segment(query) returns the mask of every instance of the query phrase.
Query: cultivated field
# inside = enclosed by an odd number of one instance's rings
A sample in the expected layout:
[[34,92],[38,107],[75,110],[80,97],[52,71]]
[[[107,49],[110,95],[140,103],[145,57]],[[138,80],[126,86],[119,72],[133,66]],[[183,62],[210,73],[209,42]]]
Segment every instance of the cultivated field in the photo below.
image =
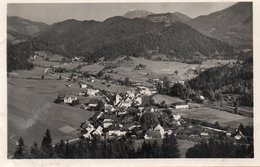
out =
[[238,127],[240,123],[244,123],[242,124],[247,125],[253,126],[253,119],[251,118],[245,117],[240,115],[234,114],[228,112],[210,108],[206,107],[202,107],[204,108],[189,109],[181,110],[173,110],[173,114],[178,113],[183,117],[186,118],[196,119],[194,120],[199,120],[212,123],[219,122],[220,124],[220,125],[233,127],[236,128]]
[[24,139],[26,144],[29,145],[36,141],[40,143],[46,129],[49,128],[52,134],[54,144],[61,139],[70,139],[76,137],[75,133],[62,133],[59,129],[65,126],[69,126],[76,129],[79,127],[80,123],[84,121],[89,119],[94,113],[88,111],[74,108],[68,105],[61,105],[53,103],[59,92],[71,91],[64,86],[64,81],[54,80],[36,80],[20,79],[8,78],[8,135],[10,144],[8,149],[10,154],[14,152],[15,145],[14,141],[21,135]]

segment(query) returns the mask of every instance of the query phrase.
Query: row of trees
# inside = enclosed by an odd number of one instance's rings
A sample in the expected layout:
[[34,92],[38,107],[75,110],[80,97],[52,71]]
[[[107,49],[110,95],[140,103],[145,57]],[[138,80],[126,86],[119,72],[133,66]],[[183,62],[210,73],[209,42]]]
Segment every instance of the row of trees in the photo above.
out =
[[192,148],[189,148],[186,153],[186,157],[189,158],[253,158],[254,156],[253,147],[253,143],[249,144],[249,145],[237,143],[234,143],[227,140],[221,140],[213,138],[211,138],[207,141],[203,140],[199,143],[195,144]]
[[62,140],[58,143],[52,146],[52,138],[49,130],[47,129],[43,138],[40,146],[35,142],[28,151],[27,147],[26,147],[22,138],[19,139],[17,147],[13,158],[18,159],[23,159],[32,158],[36,159],[39,158],[43,159],[48,158],[178,158],[180,155],[177,142],[173,135],[169,136],[162,140],[162,142],[160,145],[157,141],[151,142],[144,141],[140,147],[136,149],[134,148],[135,143],[131,140],[126,140],[125,138],[117,139],[113,139],[101,140],[97,135],[91,140],[80,140],[74,143],[66,142]]

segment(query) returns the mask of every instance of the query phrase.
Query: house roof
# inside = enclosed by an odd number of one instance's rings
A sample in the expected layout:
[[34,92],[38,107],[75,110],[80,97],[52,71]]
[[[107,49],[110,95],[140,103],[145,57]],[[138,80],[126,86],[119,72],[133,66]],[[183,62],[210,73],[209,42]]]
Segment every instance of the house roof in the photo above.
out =
[[153,138],[161,138],[162,137],[159,131],[153,130],[154,129],[149,129],[146,133],[147,136]]

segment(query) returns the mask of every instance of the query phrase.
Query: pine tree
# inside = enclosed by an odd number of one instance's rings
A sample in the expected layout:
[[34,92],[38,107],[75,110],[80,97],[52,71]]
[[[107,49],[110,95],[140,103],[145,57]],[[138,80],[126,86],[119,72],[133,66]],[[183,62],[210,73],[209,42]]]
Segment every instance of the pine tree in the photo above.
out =
[[164,158],[179,158],[180,156],[180,152],[179,150],[177,141],[173,135],[173,134],[169,136],[167,134],[166,136],[163,140],[163,142],[161,148],[161,154],[162,152],[161,157]]
[[22,138],[21,136],[18,141],[18,142],[15,153],[14,154],[14,158],[19,159],[23,159],[28,158],[27,155],[26,150],[23,139]]
[[51,134],[48,128],[45,133],[45,135],[42,140],[41,148],[42,154],[42,158],[51,158],[53,154],[52,145],[52,139]]
[[35,159],[40,157],[40,150],[39,150],[37,142],[35,142],[31,148],[30,151],[30,158],[35,158]]

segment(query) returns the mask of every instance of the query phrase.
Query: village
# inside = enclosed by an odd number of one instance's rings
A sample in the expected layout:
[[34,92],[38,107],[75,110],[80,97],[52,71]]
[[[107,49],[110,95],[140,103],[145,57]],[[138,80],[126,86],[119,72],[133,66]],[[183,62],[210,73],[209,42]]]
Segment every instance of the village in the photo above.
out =
[[[212,137],[224,137],[235,142],[246,142],[247,138],[243,133],[236,128],[232,127],[221,127],[218,122],[212,123],[205,121],[199,121],[183,117],[182,114],[194,109],[199,109],[206,105],[207,99],[201,95],[199,97],[202,103],[188,102],[179,98],[175,97],[166,101],[157,99],[163,96],[157,93],[156,84],[165,82],[160,78],[150,79],[146,82],[138,82],[130,81],[128,77],[120,80],[114,80],[110,77],[99,72],[95,74],[87,74],[79,71],[75,71],[64,77],[61,72],[58,79],[64,80],[64,84],[69,90],[77,87],[77,91],[70,91],[60,92],[54,102],[61,105],[69,105],[73,108],[78,108],[93,112],[93,116],[89,119],[83,122],[79,122],[79,127],[77,130],[81,133],[76,140],[83,139],[92,140],[95,136],[104,140],[111,139],[123,138],[136,140],[143,139],[147,140],[152,139],[161,139],[168,135],[174,134],[177,139],[183,139],[195,142]],[[119,92],[118,90],[114,90],[110,91],[111,84],[120,85],[128,88],[128,90]],[[61,66],[53,66],[47,74],[58,76],[55,72]],[[185,84],[185,80],[178,80],[171,83]],[[72,59],[71,64],[82,60],[77,57]],[[144,65],[140,64],[134,68],[142,69]],[[100,63],[104,63],[104,59],[100,59],[96,64]],[[66,131],[66,127],[62,130]],[[96,87],[100,85],[103,87]],[[75,141],[74,139],[69,141]]]

